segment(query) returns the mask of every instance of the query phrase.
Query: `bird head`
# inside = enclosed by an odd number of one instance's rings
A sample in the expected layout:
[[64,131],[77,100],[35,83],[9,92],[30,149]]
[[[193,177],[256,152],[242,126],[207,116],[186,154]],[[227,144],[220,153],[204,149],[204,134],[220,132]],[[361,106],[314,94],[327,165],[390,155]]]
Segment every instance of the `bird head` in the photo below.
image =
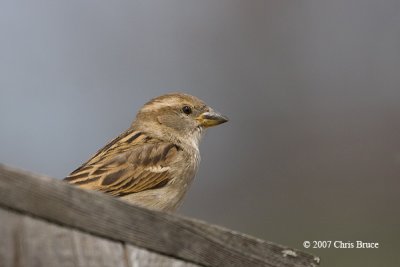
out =
[[188,139],[188,141],[198,143],[205,129],[211,127],[227,122],[228,118],[216,112],[201,100],[193,96],[182,93],[171,93],[154,98],[144,105],[139,111],[133,124],[137,127],[139,125],[146,125],[146,128],[151,129],[163,136],[168,136],[180,139],[180,141],[184,141],[184,139]]

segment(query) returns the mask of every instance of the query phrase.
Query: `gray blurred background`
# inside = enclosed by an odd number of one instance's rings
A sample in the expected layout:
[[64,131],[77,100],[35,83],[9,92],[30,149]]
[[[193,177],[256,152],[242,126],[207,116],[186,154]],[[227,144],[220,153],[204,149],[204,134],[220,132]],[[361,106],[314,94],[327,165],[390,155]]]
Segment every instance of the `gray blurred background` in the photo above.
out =
[[263,0],[244,1],[233,0],[81,1],[38,1],[0,1],[0,162],[59,178],[64,177],[106,143],[128,127],[141,105],[153,97],[171,91],[182,91],[198,96],[231,119],[230,123],[209,130],[201,146],[202,160],[201,168],[180,213],[224,226],[265,239],[301,249],[303,240],[379,241],[380,249],[310,249],[306,251],[322,256],[323,266],[399,266],[400,234],[399,194],[400,148],[400,0],[271,1]]

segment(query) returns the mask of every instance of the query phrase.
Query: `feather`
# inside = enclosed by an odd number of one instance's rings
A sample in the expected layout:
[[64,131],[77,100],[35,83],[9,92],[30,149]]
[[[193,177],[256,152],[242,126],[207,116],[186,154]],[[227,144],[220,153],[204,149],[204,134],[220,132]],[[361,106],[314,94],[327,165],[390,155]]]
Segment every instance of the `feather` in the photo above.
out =
[[170,168],[170,164],[176,161],[181,150],[180,147],[167,141],[163,141],[149,136],[145,133],[133,129],[129,129],[97,152],[94,156],[63,180],[83,188],[100,191],[115,196],[122,196],[147,190],[162,187],[168,184],[173,178],[173,174]]

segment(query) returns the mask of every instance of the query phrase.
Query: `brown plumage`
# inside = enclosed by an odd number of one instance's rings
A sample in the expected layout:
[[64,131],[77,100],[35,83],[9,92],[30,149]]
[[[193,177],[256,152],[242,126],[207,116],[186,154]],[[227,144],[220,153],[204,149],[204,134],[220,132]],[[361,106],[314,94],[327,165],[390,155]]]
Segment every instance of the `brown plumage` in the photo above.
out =
[[130,128],[102,148],[91,158],[63,180],[86,189],[100,191],[138,205],[158,210],[173,211],[177,209],[180,204],[185,193],[197,170],[200,158],[198,145],[205,128],[227,122],[226,118],[216,113],[202,101],[190,95],[179,93],[174,93],[161,96],[153,99],[140,110]]

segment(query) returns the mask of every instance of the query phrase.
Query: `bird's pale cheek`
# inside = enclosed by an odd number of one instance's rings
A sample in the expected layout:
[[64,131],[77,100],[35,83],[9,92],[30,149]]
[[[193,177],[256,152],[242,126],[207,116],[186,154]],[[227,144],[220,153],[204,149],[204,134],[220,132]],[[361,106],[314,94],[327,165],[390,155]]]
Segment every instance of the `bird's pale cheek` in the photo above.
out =
[[161,115],[157,117],[158,122],[163,125],[168,127],[175,128],[177,124],[176,120],[173,116],[169,115]]
[[183,118],[177,116],[171,115],[161,115],[157,117],[157,119],[159,122],[161,124],[176,131],[180,132],[184,132],[188,131],[188,128],[190,128],[190,124]]

